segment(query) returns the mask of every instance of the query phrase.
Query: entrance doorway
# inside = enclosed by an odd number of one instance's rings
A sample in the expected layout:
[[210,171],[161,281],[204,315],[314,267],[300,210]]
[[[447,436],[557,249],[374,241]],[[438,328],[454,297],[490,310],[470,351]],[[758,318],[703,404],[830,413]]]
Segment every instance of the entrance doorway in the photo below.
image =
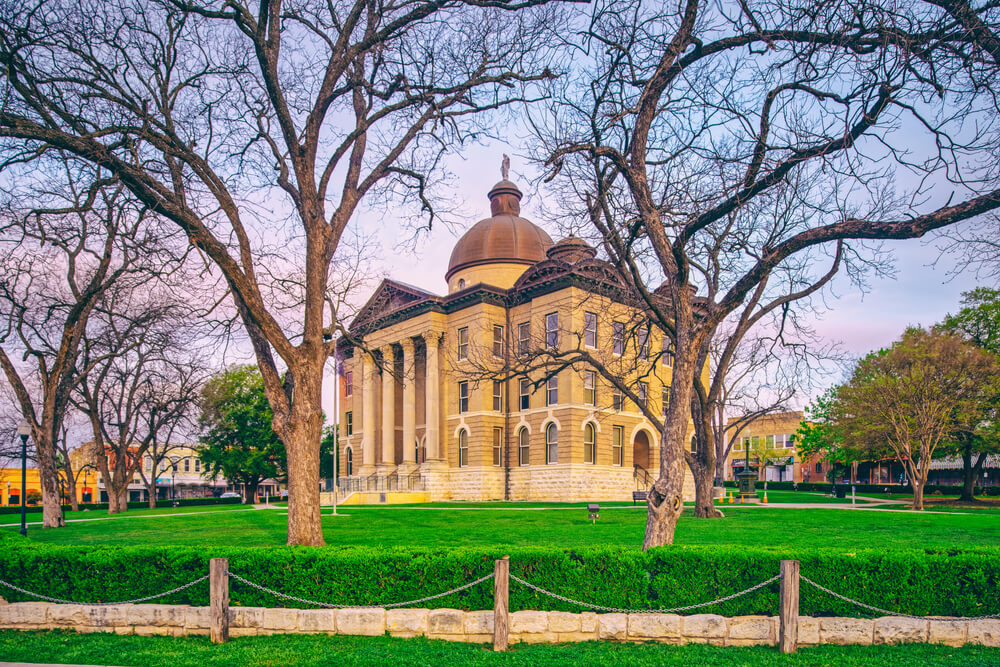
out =
[[633,444],[633,464],[639,466],[649,471],[650,461],[650,445],[648,437],[645,431],[641,430],[636,435]]

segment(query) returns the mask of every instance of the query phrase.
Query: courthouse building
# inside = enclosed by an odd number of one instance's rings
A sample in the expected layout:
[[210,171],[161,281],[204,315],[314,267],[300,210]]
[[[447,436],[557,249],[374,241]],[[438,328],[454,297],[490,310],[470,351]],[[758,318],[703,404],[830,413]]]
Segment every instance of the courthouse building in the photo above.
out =
[[[349,327],[353,338],[363,341],[370,355],[343,338],[337,352],[339,363],[340,489],[346,491],[421,490],[429,500],[631,500],[633,491],[646,488],[659,471],[658,432],[639,410],[588,366],[566,367],[548,379],[537,369],[539,350],[585,350],[631,381],[634,392],[660,414],[669,398],[673,352],[629,307],[618,273],[585,242],[572,236],[555,243],[543,229],[520,216],[521,191],[505,176],[488,194],[492,215],[472,226],[455,245],[445,276],[449,292],[442,296],[390,279],[384,279]],[[686,495],[693,496],[693,485],[686,470]]]

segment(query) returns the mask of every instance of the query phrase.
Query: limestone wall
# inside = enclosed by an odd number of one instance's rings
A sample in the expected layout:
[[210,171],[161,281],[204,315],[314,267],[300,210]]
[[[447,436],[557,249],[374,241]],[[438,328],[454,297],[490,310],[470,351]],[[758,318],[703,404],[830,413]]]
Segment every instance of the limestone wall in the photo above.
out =
[[[727,646],[776,645],[779,626],[777,617],[753,616],[726,617],[710,614],[688,615],[520,611],[510,614],[510,638],[511,642],[546,643],[598,640],[621,641],[653,641],[676,644],[703,643]],[[363,608],[310,610],[248,607],[230,608],[230,635],[234,637],[260,634],[313,633],[409,637],[422,636],[453,641],[483,643],[492,642],[493,611]],[[209,607],[147,604],[98,607],[29,602],[0,605],[0,628],[25,630],[44,629],[74,629],[80,632],[107,632],[142,635],[209,635]],[[925,620],[888,617],[873,619],[799,617],[799,645],[804,646],[823,644],[888,644],[926,642],[958,646],[968,643],[1000,648],[1000,620]]]

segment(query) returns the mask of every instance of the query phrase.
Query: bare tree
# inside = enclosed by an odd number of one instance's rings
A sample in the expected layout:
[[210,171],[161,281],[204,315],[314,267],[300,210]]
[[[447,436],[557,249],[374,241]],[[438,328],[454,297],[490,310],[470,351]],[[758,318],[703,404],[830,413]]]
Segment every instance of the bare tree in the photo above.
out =
[[96,303],[111,286],[145,271],[145,262],[159,260],[146,244],[145,214],[128,196],[123,187],[87,166],[55,155],[47,165],[55,170],[52,177],[18,184],[33,190],[33,207],[23,206],[17,188],[10,192],[0,222],[0,327],[0,364],[25,419],[30,423],[41,482],[44,528],[64,526],[60,502],[57,451],[65,413],[70,403],[71,392],[87,368],[76,363],[80,346]]
[[[112,171],[149,208],[176,224],[223,275],[255,353],[274,414],[274,429],[289,449],[288,544],[322,545],[318,490],[323,366],[332,352],[332,330],[345,332],[327,300],[331,267],[341,238],[365,197],[376,203],[392,196],[415,202],[434,220],[430,185],[445,153],[493,127],[482,114],[533,98],[532,84],[550,79],[548,30],[559,17],[546,0],[269,1],[120,0],[84,7],[76,2],[39,1],[7,6],[0,18],[0,76],[6,95],[0,114],[0,136],[7,137],[8,164],[56,146]],[[274,230],[276,213],[287,217],[288,240],[281,251],[295,266],[295,303],[274,296],[288,293],[287,284],[274,285],[265,267],[272,254],[257,241]],[[257,205],[259,195],[272,198],[269,208]]]
[[102,475],[109,500],[109,514],[127,510],[127,491],[150,448],[156,443],[169,440],[174,431],[190,422],[204,375],[204,362],[189,351],[198,344],[199,332],[184,316],[190,312],[178,304],[137,295],[130,291],[108,290],[94,315],[93,330],[83,341],[79,363],[90,367],[78,385],[76,405],[89,419],[93,436],[91,458]]
[[[853,0],[828,0],[806,3],[784,0],[722,5],[686,0],[679,8],[638,1],[598,3],[586,27],[576,74],[556,90],[557,108],[533,119],[553,184],[572,213],[592,226],[648,319],[674,341],[673,398],[661,431],[660,476],[650,492],[645,548],[671,543],[680,511],[686,430],[696,382],[720,325],[730,320],[737,342],[763,317],[819,290],[837,270],[856,277],[880,263],[879,247],[870,240],[910,238],[994,211],[1000,204],[995,168],[998,111],[990,90],[1000,64],[989,44],[996,34],[991,7],[937,6],[917,1],[891,5]],[[913,189],[896,191],[897,178],[910,172],[918,178]],[[947,196],[929,197],[930,185],[947,189]],[[973,30],[964,25],[969,18],[979,21]],[[785,207],[794,215],[775,215]]]

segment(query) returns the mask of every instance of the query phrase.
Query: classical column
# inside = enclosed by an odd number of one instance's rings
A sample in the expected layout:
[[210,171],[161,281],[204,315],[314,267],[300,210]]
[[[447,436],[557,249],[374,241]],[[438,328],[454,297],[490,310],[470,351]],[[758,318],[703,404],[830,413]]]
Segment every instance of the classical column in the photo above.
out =
[[395,466],[395,406],[394,402],[395,394],[394,359],[394,354],[392,344],[382,347],[382,450],[381,465],[386,466]]
[[412,338],[407,337],[401,343],[403,354],[403,408],[402,412],[403,448],[402,462],[411,469],[416,463],[416,399],[414,342]]
[[362,412],[362,458],[358,471],[359,476],[369,475],[373,472],[375,461],[376,403],[376,394],[375,371],[373,362],[368,352],[360,352],[363,387],[362,392],[363,407]]
[[442,335],[438,332],[425,333],[426,349],[425,419],[426,425],[426,456],[428,460],[441,460],[439,431],[440,403],[439,346]]

